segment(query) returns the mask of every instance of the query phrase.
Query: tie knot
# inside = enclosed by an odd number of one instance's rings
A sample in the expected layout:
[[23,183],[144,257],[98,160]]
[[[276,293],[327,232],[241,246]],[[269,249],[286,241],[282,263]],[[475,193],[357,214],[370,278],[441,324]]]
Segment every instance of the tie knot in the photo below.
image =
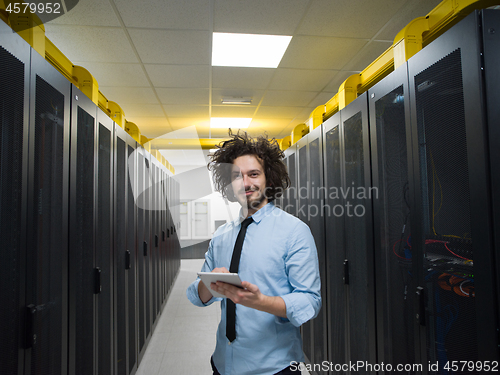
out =
[[242,227],[242,228],[246,228],[253,222],[253,218],[251,216],[247,218],[241,223]]

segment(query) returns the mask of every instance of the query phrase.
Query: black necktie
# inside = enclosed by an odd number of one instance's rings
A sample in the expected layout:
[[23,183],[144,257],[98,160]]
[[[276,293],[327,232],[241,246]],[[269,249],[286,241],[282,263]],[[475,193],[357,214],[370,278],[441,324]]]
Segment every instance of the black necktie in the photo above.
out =
[[[250,225],[253,221],[252,217],[247,217],[241,224],[241,228],[238,234],[235,245],[233,251],[231,263],[229,272],[233,273],[238,273],[240,258],[243,244],[248,225]],[[235,315],[236,307],[234,302],[227,298],[226,301],[226,336],[230,342],[234,341],[236,337],[235,324]]]

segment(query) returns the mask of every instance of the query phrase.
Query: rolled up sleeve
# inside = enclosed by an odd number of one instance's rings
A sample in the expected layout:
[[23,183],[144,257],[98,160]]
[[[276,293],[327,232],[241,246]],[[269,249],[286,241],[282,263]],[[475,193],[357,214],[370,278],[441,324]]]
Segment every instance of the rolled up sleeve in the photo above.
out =
[[315,318],[318,314],[321,307],[321,284],[319,271],[317,251],[314,240],[309,228],[302,222],[297,225],[292,236],[289,238],[288,253],[285,261],[289,282],[292,288],[292,292],[288,294],[281,296],[285,302],[287,318],[294,326],[298,327],[309,320]]
[[[199,296],[198,291],[198,286],[201,281],[199,277],[189,285],[186,291],[186,295],[190,302],[199,307],[203,307],[208,306],[217,301],[223,300],[220,298],[216,298],[212,297],[210,300],[205,303],[202,302]],[[213,254],[213,245],[211,240],[208,251],[205,254],[205,261],[202,267],[201,272],[210,272],[214,269]]]

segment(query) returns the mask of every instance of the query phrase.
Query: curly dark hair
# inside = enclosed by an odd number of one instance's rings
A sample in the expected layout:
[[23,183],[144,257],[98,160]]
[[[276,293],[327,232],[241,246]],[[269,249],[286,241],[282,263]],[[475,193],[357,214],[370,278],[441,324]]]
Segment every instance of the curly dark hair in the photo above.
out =
[[223,142],[215,147],[219,148],[210,156],[211,160],[207,166],[209,170],[213,172],[213,180],[216,190],[220,192],[223,197],[233,202],[237,200],[231,189],[231,172],[233,161],[240,156],[249,155],[254,155],[263,163],[266,180],[266,198],[270,201],[280,197],[285,189],[289,187],[291,183],[287,171],[285,164],[283,162],[284,154],[275,138],[268,140],[265,134],[254,139],[245,132],[238,131],[235,135],[230,128],[229,133],[231,139]]

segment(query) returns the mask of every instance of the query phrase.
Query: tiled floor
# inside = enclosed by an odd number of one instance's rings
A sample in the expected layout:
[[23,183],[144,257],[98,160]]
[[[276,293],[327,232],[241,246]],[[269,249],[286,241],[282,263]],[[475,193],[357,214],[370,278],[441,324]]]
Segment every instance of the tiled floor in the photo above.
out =
[[[212,375],[210,364],[210,357],[215,347],[215,337],[218,323],[220,319],[220,304],[216,303],[204,308],[196,307],[189,302],[185,293],[187,286],[196,278],[196,274],[201,268],[204,260],[194,259],[186,259],[181,261],[181,268],[170,295],[136,375]],[[309,374],[303,371],[302,375]]]

